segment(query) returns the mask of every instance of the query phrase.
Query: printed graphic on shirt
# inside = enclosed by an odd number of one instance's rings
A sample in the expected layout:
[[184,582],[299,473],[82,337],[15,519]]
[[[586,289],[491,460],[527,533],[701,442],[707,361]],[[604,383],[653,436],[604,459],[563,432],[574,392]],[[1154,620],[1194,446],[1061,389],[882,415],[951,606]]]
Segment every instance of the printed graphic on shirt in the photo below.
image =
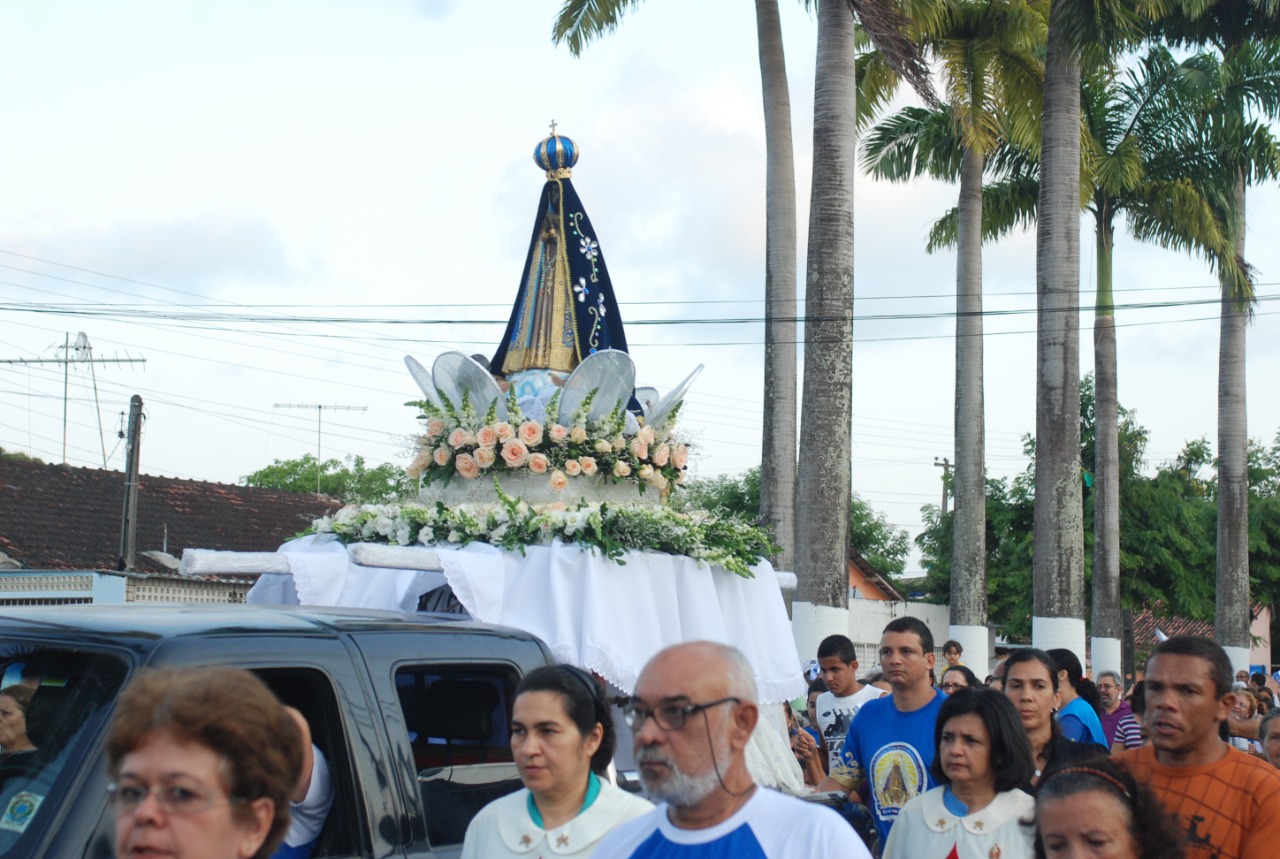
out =
[[908,744],[895,742],[883,746],[873,754],[869,768],[874,813],[882,820],[893,820],[907,802],[927,790],[928,771],[916,748]]

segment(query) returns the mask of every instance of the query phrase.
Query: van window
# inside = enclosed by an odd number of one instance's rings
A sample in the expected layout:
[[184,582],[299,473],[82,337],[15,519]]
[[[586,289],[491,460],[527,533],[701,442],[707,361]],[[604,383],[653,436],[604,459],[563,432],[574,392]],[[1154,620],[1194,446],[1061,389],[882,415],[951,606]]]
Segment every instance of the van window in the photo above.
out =
[[514,670],[495,666],[411,666],[398,667],[395,675],[396,687],[415,760],[430,844],[435,848],[462,843],[469,820],[489,802],[522,787],[510,751],[509,726],[511,706],[518,677]]
[[0,645],[0,710],[11,709],[15,701],[23,719],[7,719],[0,731],[0,844],[0,855],[28,856],[28,844],[34,843],[57,815],[57,807],[68,791],[66,782],[75,776],[77,765],[88,752],[86,740],[96,732],[118,694],[128,670],[125,662],[117,656],[78,649],[60,649],[31,644]]

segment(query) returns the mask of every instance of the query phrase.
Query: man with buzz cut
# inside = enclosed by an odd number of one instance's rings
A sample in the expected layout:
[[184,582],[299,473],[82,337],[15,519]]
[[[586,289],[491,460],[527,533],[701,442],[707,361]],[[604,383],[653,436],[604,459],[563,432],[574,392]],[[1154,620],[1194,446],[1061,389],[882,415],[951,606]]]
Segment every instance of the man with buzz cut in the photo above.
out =
[[1223,648],[1208,639],[1181,635],[1160,643],[1149,658],[1145,674],[1145,710],[1143,722],[1151,741],[1148,746],[1115,752],[1115,759],[1130,769],[1136,779],[1151,786],[1167,810],[1178,816],[1186,836],[1187,859],[1272,859],[1280,853],[1280,770],[1233,747],[1220,736],[1221,724],[1228,718],[1235,700],[1231,664]]
[[946,696],[931,684],[935,659],[933,634],[919,618],[905,616],[891,621],[883,630],[878,659],[892,690],[890,695],[864,704],[854,718],[841,750],[840,760],[819,790],[838,790],[847,794],[865,788],[881,846],[887,842],[889,832],[901,809],[909,800],[936,786],[930,771],[936,754],[934,734],[938,712]]
[[819,645],[817,655],[821,676],[828,689],[819,696],[815,707],[819,729],[822,735],[828,759],[825,769],[828,773],[838,762],[841,747],[854,717],[863,704],[881,697],[885,694],[881,689],[860,683],[857,677],[858,665],[854,643],[846,636],[837,634],[826,637]]
[[844,820],[833,810],[756,785],[747,768],[745,750],[760,715],[753,669],[739,650],[723,644],[704,641],[676,645],[659,652],[641,670],[633,697],[623,706],[623,714],[633,733],[639,776],[649,797],[660,804],[645,815],[620,824],[601,841],[592,855],[596,859],[737,859],[789,859],[793,857],[839,857],[843,859],[870,859],[870,854]]

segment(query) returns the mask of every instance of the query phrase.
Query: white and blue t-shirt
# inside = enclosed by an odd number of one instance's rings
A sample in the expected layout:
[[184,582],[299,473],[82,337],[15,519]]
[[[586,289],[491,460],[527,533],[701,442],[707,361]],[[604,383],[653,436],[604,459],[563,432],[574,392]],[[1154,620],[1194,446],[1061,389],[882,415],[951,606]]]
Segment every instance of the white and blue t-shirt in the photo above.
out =
[[844,859],[870,859],[870,854],[848,823],[834,810],[794,798],[759,786],[748,801],[727,820],[706,829],[680,829],[669,821],[667,804],[663,804],[642,816],[622,824],[602,840],[593,854],[593,859],[781,859],[793,857],[840,857]]
[[842,782],[865,776],[871,800],[870,807],[882,845],[886,843],[890,829],[900,810],[908,801],[936,786],[930,771],[936,753],[935,726],[945,694],[937,692],[927,705],[914,711],[904,712],[897,710],[892,695],[865,703],[854,719],[840,753],[840,761],[831,776]]

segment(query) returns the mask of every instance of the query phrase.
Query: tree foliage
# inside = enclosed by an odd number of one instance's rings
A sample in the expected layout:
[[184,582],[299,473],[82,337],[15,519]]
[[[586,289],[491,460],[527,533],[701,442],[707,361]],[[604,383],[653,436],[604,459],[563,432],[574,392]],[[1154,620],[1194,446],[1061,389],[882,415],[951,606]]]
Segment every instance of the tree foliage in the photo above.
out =
[[[884,514],[877,511],[867,502],[854,493],[851,500],[850,525],[850,545],[880,572],[895,576],[903,574],[911,547],[908,533],[892,525]],[[705,509],[721,516],[731,516],[753,520],[759,517],[760,469],[756,466],[739,475],[726,475],[690,481],[675,502],[683,510]]]
[[[416,482],[407,476],[403,468],[390,463],[369,467],[361,456],[347,456],[345,460],[329,459],[322,461],[319,482],[320,493],[336,497],[348,504],[371,504],[384,503],[416,495]],[[296,459],[274,460],[272,464],[241,478],[242,482],[248,486],[314,493],[317,486],[316,457],[310,453]]]
[[[1152,474],[1143,473],[1143,456],[1149,435],[1130,411],[1120,407],[1121,604],[1128,609],[1150,608],[1161,616],[1182,616],[1212,622],[1216,603],[1214,568],[1217,507],[1215,461],[1207,439],[1190,440],[1173,460],[1158,465]],[[1028,469],[1011,478],[988,480],[986,484],[989,609],[991,623],[1000,625],[1011,640],[1028,640],[1031,631],[1032,547],[1035,442],[1025,436]],[[1280,432],[1269,447],[1253,441],[1250,447],[1250,558],[1251,590],[1257,603],[1274,604],[1280,599]],[[914,589],[927,601],[945,603],[950,593],[951,513],[943,516],[935,504],[923,508],[926,529],[916,538],[926,576]],[[1092,475],[1095,431],[1092,378],[1086,377],[1081,386],[1081,460],[1084,470],[1085,539],[1092,540]]]

